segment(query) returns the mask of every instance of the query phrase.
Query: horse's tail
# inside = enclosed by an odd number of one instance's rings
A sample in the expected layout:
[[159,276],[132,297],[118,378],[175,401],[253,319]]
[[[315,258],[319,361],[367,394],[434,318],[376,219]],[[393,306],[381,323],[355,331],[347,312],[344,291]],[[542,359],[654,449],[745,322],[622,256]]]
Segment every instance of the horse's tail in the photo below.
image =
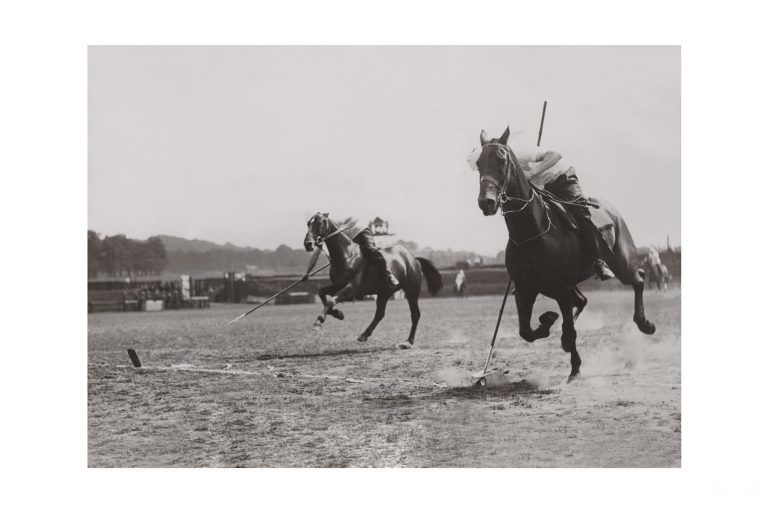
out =
[[415,258],[420,262],[422,270],[427,282],[427,287],[430,294],[435,295],[442,289],[443,285],[442,276],[430,260],[422,257]]

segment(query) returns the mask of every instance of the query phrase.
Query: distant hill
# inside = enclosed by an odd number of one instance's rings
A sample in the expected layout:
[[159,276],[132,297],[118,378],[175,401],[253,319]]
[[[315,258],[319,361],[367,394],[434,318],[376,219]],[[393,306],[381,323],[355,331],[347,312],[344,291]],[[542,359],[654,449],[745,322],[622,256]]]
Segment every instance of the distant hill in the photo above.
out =
[[191,240],[179,237],[167,235],[157,235],[162,241],[167,251],[207,252],[212,250],[221,249],[244,250],[250,250],[253,248],[247,247],[239,247],[229,243],[225,244],[217,244],[213,242],[197,239]]

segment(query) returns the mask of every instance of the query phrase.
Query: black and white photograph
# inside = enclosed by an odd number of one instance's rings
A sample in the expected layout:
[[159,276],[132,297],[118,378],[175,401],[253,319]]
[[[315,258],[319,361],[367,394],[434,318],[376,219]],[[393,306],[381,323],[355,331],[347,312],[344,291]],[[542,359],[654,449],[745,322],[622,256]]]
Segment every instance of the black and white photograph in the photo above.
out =
[[762,157],[768,108],[764,16],[748,1],[723,3],[489,0],[483,3],[418,1],[102,0],[29,0],[0,6],[2,223],[1,364],[5,508],[12,510],[208,511],[571,511],[764,510],[768,497],[763,468],[768,455],[765,403],[765,237],[762,193],[768,185]]
[[88,54],[88,467],[593,467],[681,467],[681,91],[680,46],[90,46]]

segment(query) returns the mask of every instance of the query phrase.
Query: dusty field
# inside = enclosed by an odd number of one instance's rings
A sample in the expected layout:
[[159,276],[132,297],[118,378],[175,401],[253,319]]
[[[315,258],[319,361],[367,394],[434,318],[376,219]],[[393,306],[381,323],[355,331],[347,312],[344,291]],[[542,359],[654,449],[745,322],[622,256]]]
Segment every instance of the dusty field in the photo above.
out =
[[[616,467],[680,467],[680,291],[646,293],[646,311],[658,330],[652,338],[643,335],[631,324],[632,292],[590,291],[588,308],[577,323],[579,351],[583,359],[582,378],[566,385],[570,359],[560,348],[559,320],[550,338],[529,344],[517,337],[514,306],[505,315],[493,365],[510,370],[511,385],[486,390],[469,387],[472,373],[482,369],[501,297],[421,300],[422,320],[414,349],[403,352],[394,345],[406,338],[409,324],[406,301],[390,302],[386,317],[366,345],[354,341],[373,315],[373,302],[342,305],[347,320],[329,319],[319,333],[310,328],[318,305],[265,307],[239,323],[225,328],[226,322],[248,308],[241,306],[214,306],[211,310],[152,313],[96,314],[88,316],[88,385],[89,465],[93,467],[305,466]],[[181,365],[178,371],[120,368],[129,363],[125,349],[134,347],[148,368]],[[539,298],[534,315],[557,307],[551,300]],[[188,367],[229,370],[225,373],[183,371]]]

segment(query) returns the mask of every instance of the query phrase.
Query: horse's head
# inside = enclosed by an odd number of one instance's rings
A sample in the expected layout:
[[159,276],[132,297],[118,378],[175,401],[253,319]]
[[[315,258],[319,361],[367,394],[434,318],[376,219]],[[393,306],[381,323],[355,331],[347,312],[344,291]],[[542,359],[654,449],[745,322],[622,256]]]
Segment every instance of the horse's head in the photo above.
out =
[[304,241],[305,250],[309,252],[313,251],[316,246],[320,244],[325,237],[332,231],[332,224],[328,217],[329,213],[322,213],[318,212],[309,219],[307,223],[308,229]]
[[516,165],[516,159],[507,144],[510,133],[509,126],[498,139],[489,139],[483,129],[480,135],[481,147],[474,165],[480,176],[480,186],[478,198],[478,205],[484,215],[488,216],[496,213],[505,195],[507,186],[512,180]]

